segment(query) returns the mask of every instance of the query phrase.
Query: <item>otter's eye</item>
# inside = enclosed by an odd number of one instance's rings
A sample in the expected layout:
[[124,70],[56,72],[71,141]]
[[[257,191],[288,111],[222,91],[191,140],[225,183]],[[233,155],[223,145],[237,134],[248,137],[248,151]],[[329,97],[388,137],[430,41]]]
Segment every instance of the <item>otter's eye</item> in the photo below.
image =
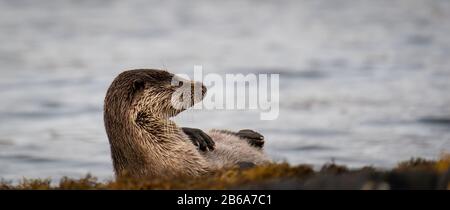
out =
[[[171,84],[169,84],[173,87],[178,88],[183,86],[183,84],[184,86],[186,81],[187,82],[185,79],[181,77],[175,76],[172,79]],[[189,83],[186,83],[186,85],[187,84]]]

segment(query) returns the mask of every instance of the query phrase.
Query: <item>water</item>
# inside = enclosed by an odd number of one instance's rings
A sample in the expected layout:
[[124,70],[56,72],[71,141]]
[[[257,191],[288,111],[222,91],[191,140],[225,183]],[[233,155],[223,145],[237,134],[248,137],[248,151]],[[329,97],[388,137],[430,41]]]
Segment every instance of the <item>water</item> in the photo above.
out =
[[24,177],[51,177],[56,179],[62,176],[80,177],[89,172],[103,179],[109,179],[113,176],[108,143],[103,126],[102,109],[104,94],[112,79],[122,70],[136,68],[167,68],[176,73],[191,73],[195,64],[203,65],[205,73],[263,73],[267,72],[280,73],[280,117],[274,121],[260,121],[258,111],[188,111],[175,118],[180,125],[201,128],[256,129],[267,137],[267,152],[275,159],[295,164],[305,163],[317,166],[332,160],[353,167],[365,165],[387,168],[411,157],[437,158],[441,153],[450,151],[450,28],[450,2],[441,0],[367,1],[336,0],[294,1],[177,1],[46,1],[0,0],[0,99],[0,178],[17,179]]

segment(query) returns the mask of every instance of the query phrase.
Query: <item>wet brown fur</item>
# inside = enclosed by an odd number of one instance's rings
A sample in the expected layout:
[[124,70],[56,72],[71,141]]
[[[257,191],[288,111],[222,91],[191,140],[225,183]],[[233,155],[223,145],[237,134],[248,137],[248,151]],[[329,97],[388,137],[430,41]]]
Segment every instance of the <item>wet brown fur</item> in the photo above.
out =
[[[240,161],[249,161],[261,164],[269,161],[260,150],[243,144],[245,141],[236,136],[228,135],[213,131],[208,134],[216,141],[216,150],[212,152],[199,152],[189,139],[175,123],[169,119],[185,109],[175,109],[171,104],[171,98],[177,87],[171,84],[172,79],[174,75],[166,71],[151,69],[125,71],[118,75],[109,88],[106,95],[104,105],[104,122],[110,145],[114,169],[117,177],[125,176],[138,178],[145,177],[198,176],[219,168],[231,165]],[[236,147],[242,148],[242,153],[228,151]],[[191,82],[191,86],[200,85],[206,90],[202,84]],[[235,144],[240,146],[231,146]]]

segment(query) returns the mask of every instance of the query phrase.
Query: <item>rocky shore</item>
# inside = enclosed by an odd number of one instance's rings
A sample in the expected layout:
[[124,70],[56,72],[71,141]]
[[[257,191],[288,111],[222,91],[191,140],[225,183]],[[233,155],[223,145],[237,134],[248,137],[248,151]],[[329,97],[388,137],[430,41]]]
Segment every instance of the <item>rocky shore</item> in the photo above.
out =
[[445,155],[438,160],[428,160],[417,158],[399,163],[395,168],[388,170],[383,170],[370,167],[365,167],[357,169],[349,169],[344,166],[333,163],[325,164],[321,169],[316,171],[308,165],[291,166],[285,163],[242,169],[236,168],[220,171],[212,175],[196,178],[180,177],[176,179],[152,179],[144,180],[122,179],[112,181],[100,182],[94,176],[90,175],[80,179],[62,178],[59,183],[53,183],[48,179],[23,179],[17,184],[4,180],[0,180],[0,189],[97,189],[256,189],[260,190],[273,189],[287,190],[300,189],[312,190],[316,189],[369,190],[446,190],[450,189],[450,155]]

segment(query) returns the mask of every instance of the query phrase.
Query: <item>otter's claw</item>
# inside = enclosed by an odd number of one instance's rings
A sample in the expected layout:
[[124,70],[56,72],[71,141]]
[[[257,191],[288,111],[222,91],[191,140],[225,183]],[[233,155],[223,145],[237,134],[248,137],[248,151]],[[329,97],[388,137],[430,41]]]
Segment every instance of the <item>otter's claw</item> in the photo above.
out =
[[264,139],[264,137],[260,134],[252,130],[248,129],[244,129],[237,132],[236,135],[247,140],[249,144],[253,146],[262,148],[265,142]]
[[191,128],[183,127],[182,129],[185,134],[188,135],[189,139],[193,142],[194,145],[198,146],[201,151],[214,150],[215,144],[213,140],[205,133],[201,130],[196,128]]

